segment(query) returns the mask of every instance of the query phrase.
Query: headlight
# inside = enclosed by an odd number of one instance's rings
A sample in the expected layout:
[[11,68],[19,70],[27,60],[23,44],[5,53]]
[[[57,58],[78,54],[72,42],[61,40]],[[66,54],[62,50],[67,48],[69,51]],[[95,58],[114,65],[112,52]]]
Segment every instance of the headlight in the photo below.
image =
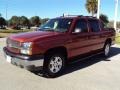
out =
[[21,53],[24,54],[31,55],[32,53],[32,42],[24,42],[26,43],[22,43],[21,48]]

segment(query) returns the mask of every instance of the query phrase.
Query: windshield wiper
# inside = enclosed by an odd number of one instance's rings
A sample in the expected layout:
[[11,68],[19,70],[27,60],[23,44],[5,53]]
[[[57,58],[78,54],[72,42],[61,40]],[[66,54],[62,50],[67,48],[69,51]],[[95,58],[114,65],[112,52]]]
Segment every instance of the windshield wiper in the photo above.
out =
[[45,29],[47,30],[43,30],[46,31],[55,31],[52,29]]

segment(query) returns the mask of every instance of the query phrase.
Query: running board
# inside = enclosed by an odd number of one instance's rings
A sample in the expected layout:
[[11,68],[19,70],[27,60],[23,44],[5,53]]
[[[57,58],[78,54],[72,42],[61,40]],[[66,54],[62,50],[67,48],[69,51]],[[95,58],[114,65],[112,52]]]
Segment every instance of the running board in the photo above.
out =
[[[89,56],[85,55],[87,56],[83,58],[79,58],[81,56],[78,56],[78,60],[77,58],[75,61],[71,61],[70,59],[70,64],[73,64],[87,59],[94,56],[99,55],[105,52],[98,52],[100,53],[93,54]],[[73,57],[72,60],[74,59]]]

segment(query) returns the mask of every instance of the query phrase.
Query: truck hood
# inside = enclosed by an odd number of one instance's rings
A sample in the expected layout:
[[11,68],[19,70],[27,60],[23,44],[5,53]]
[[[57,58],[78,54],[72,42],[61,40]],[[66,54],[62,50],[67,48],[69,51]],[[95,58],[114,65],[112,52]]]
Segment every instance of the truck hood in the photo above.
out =
[[27,41],[28,42],[33,41],[40,38],[42,39],[45,38],[58,35],[60,34],[60,32],[56,32],[44,31],[33,31],[35,32],[30,32],[18,34],[10,36],[9,38],[14,40],[22,42],[26,42]]

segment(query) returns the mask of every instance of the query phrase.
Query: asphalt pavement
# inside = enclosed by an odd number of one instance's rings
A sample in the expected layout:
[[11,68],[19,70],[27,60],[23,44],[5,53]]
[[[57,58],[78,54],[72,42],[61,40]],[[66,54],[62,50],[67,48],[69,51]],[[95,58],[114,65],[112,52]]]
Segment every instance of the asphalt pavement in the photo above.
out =
[[108,58],[104,58],[100,55],[98,55],[83,61],[75,63],[75,64],[68,65],[63,75],[60,76],[56,78],[46,78],[41,76],[41,73],[32,73],[26,70],[7,63],[4,57],[2,49],[5,45],[5,38],[1,38],[0,41],[0,90],[120,90],[120,46],[118,45],[116,45],[112,46],[111,51],[110,57]]

